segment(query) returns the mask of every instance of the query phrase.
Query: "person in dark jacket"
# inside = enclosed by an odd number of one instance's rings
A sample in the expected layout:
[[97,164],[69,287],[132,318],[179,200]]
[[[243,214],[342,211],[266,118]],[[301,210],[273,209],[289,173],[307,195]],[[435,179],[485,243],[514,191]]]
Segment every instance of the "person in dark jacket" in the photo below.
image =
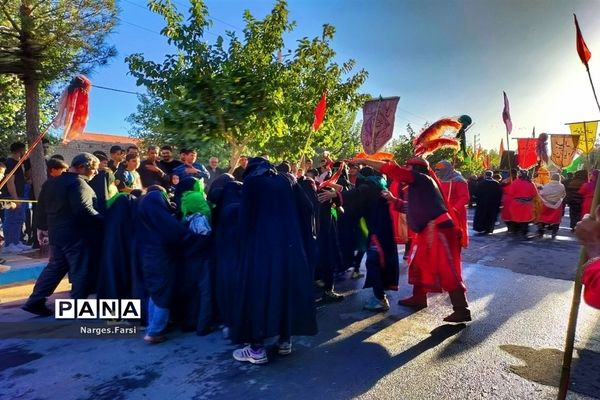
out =
[[575,172],[573,179],[568,182],[568,184],[565,184],[566,194],[565,202],[569,205],[570,226],[572,231],[574,231],[576,225],[582,218],[581,211],[582,213],[583,197],[579,192],[579,189],[588,181],[588,174],[587,170],[580,170]]
[[477,199],[477,203],[473,223],[473,230],[486,234],[490,234],[493,233],[495,225],[500,208],[503,193],[502,188],[498,182],[493,179],[493,171],[486,171],[484,174],[484,180],[477,185],[475,189],[475,194]]
[[37,234],[40,243],[50,243],[50,260],[37,280],[32,293],[23,308],[26,311],[40,315],[51,315],[52,313],[45,304],[46,298],[51,295],[67,273],[72,284],[71,299],[84,299],[95,290],[95,266],[98,244],[97,237],[103,221],[101,214],[97,211],[96,196],[87,181],[97,173],[99,162],[98,158],[88,153],[83,153],[74,157],[69,170],[58,177],[48,180],[41,189],[36,216]]
[[[144,283],[149,296],[148,307],[148,325],[144,340],[150,344],[159,343],[165,340],[164,332],[172,311],[179,316],[186,316],[186,310],[173,310],[174,301],[177,295],[178,286],[189,271],[190,264],[197,260],[196,256],[203,251],[210,238],[206,236],[195,234],[172,215],[166,191],[154,190],[149,192],[139,200],[138,211],[138,220],[136,234],[136,245],[142,267]],[[192,285],[197,282],[187,281],[186,285]],[[203,267],[197,264],[197,270]],[[194,275],[194,279],[201,278]]]

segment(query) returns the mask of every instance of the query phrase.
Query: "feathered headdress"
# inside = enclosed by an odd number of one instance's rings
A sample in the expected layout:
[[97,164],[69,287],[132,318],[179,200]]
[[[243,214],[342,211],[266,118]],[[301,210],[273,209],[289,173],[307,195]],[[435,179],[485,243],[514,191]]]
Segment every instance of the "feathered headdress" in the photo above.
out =
[[547,148],[548,135],[545,133],[541,133],[538,137],[536,144],[536,154],[539,160],[545,163],[546,164],[548,164],[549,158]]
[[57,128],[64,127],[63,140],[65,144],[79,136],[85,128],[88,118],[88,96],[92,85],[90,80],[83,75],[79,75],[71,80],[70,84],[61,96],[59,103],[58,112],[53,122],[53,126]]
[[452,118],[443,118],[423,130],[419,136],[413,140],[414,150],[414,155],[424,157],[442,148],[452,148],[456,150],[460,149],[460,140],[455,138],[443,137],[442,136],[445,132],[450,132],[454,135],[462,126],[461,122]]

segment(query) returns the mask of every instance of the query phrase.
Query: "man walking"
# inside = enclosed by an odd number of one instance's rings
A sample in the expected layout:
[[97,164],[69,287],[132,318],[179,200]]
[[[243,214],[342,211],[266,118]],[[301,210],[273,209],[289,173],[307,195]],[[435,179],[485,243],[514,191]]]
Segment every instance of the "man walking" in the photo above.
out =
[[48,243],[50,247],[50,260],[37,280],[32,293],[23,308],[26,311],[39,315],[51,315],[52,313],[45,304],[46,298],[51,295],[67,273],[72,284],[71,299],[85,299],[94,291],[95,279],[93,265],[98,230],[101,226],[102,218],[96,208],[96,195],[87,182],[91,178],[98,172],[99,159],[88,153],[83,153],[74,157],[68,171],[55,178],[48,180],[42,187],[39,199],[36,220],[38,228],[38,239],[40,243]]

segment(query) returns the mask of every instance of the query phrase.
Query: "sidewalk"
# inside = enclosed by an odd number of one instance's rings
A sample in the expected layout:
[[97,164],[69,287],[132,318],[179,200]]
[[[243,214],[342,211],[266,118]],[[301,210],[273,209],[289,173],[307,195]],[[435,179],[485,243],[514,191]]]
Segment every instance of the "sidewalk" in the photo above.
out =
[[39,250],[31,250],[31,251],[15,254],[0,252],[0,258],[7,260],[4,264],[0,265],[0,286],[11,285],[36,280],[48,261],[47,255],[42,255]]

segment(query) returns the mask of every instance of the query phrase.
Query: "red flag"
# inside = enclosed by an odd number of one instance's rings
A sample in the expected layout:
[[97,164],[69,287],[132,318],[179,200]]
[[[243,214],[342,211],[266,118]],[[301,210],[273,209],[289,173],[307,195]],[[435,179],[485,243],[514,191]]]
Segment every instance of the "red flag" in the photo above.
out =
[[502,137],[499,150],[499,155],[501,158],[503,154],[505,150],[504,151],[503,139]]
[[64,127],[63,140],[64,145],[78,137],[84,130],[88,120],[88,96],[92,85],[89,79],[82,74],[72,79],[72,80],[67,88],[61,96],[59,103],[58,112],[53,122],[54,128]]
[[317,131],[322,123],[323,122],[326,110],[326,93],[324,93],[315,109],[314,114],[314,121],[312,126],[314,131]]
[[509,103],[507,96],[505,92],[503,92],[504,100],[504,108],[502,113],[502,117],[506,127],[507,134],[510,135],[510,134],[512,130],[512,122],[510,114]]
[[579,57],[583,64],[588,68],[588,63],[591,57],[591,53],[588,48],[584,40],[579,27],[577,19],[574,13],[574,18],[576,29],[576,46]]
[[518,166],[523,169],[528,169],[532,167],[537,163],[536,146],[537,140],[532,138],[517,138],[518,148]]

